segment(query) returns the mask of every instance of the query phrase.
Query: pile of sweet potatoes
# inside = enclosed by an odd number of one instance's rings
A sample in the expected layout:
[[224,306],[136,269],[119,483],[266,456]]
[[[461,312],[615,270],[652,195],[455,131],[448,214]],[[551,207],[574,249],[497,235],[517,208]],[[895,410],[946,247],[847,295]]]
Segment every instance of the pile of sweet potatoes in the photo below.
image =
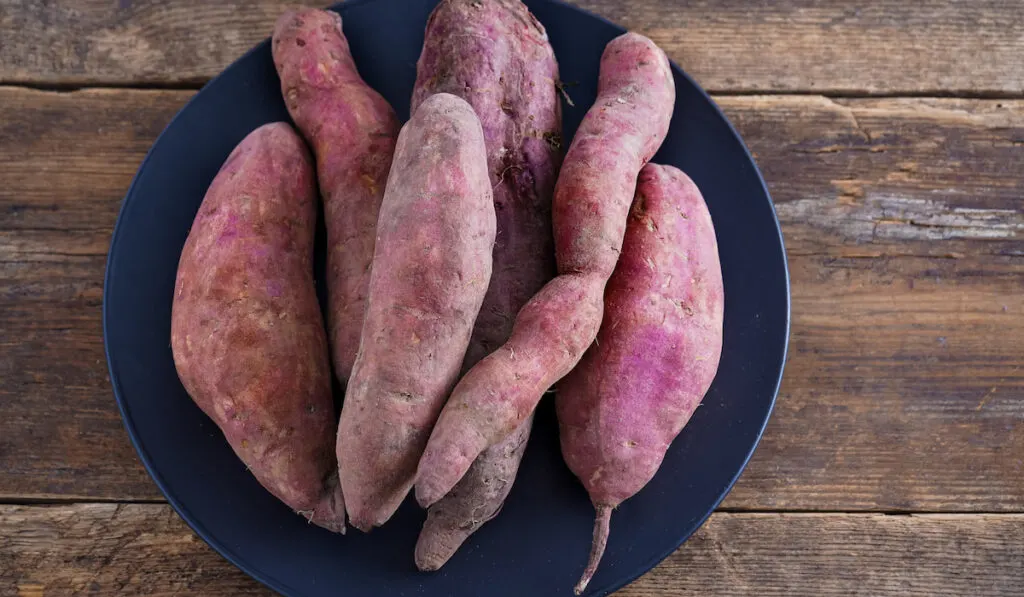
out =
[[[641,489],[655,474],[666,451],[709,389],[721,354],[724,296],[715,235],[709,212],[693,180],[673,167],[648,164],[667,134],[675,102],[674,78],[666,55],[649,39],[630,32],[609,43],[601,60],[598,95],[563,156],[559,67],[544,28],[519,0],[442,0],[428,20],[409,122],[401,126],[389,104],[361,78],[336,13],[308,8],[283,14],[274,29],[272,49],[291,123],[270,123],[250,133],[229,156],[207,192],[182,252],[175,289],[171,336],[175,363],[185,388],[264,487],[311,522],[342,533],[347,521],[364,532],[386,523],[412,489],[428,513],[414,555],[421,570],[439,569],[471,534],[499,513],[517,475],[539,400],[557,384],[556,404],[564,459],[589,491],[597,513],[592,558],[576,591],[584,589],[603,554],[612,509]],[[314,287],[312,266],[318,190],[327,231],[327,321],[322,321]],[[346,390],[340,415],[333,409],[331,367]]]

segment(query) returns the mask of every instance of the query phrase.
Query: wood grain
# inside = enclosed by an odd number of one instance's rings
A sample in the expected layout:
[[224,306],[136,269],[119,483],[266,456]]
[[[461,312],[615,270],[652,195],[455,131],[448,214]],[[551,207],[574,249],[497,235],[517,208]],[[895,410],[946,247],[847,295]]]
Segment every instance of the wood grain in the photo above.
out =
[[[725,506],[731,509],[1024,512],[1024,372],[1019,340],[1024,334],[1024,234],[1021,221],[1024,102],[1007,100],[858,99],[838,102],[819,97],[719,97],[756,155],[773,192],[790,252],[794,314],[791,356],[778,406],[759,451]],[[125,438],[106,376],[99,321],[104,254],[122,195],[150,143],[191,93],[161,90],[93,90],[65,93],[0,87],[0,105],[7,107],[0,133],[0,289],[0,471],[0,500],[160,499]]]
[[[174,0],[167,2],[128,0],[95,0],[18,2],[14,0],[0,0],[0,26],[5,31],[19,31],[21,35],[7,37],[0,53],[0,82],[85,85],[96,84],[198,84],[210,78],[270,34],[275,20],[285,10],[302,2],[271,0],[235,0],[216,2],[201,0]],[[330,3],[306,1],[305,4],[324,6]]]
[[[803,595],[836,596],[940,595],[1017,596],[1024,581],[1024,519],[1019,515],[941,515],[919,516],[718,513],[687,543],[655,569],[617,594],[621,597],[651,597],[667,595],[778,596]],[[0,594],[28,596],[77,594],[266,596],[272,593],[244,575],[204,544],[167,505],[82,504],[50,507],[0,506]]]
[[[911,3],[889,0],[855,4],[841,0],[784,0],[772,3],[747,0],[668,2],[664,0],[573,0],[576,4],[650,36],[705,86],[715,92],[814,92],[834,94],[967,94],[975,96],[1020,96],[1024,91],[1024,36],[1024,10],[1013,0],[927,0]],[[269,34],[275,17],[290,3],[277,0],[233,0],[222,2],[171,0],[166,2],[93,0],[21,2],[1,0],[0,25],[4,31],[19,31],[0,46],[0,82],[45,85],[198,85],[212,76]],[[323,2],[304,0],[303,4],[327,5]]]
[[1024,506],[1024,379],[1019,339],[1024,336],[1024,214],[1021,210],[1024,164],[1024,106],[1021,102],[908,99],[834,101],[819,97],[719,98],[749,144],[768,180],[783,226],[790,257],[794,316],[790,359],[778,405],[763,442],[739,485],[727,500],[726,507],[805,508],[968,511],[972,510],[1020,511]]
[[[145,154],[171,118],[195,92],[191,91],[138,91],[96,89],[78,92],[44,92],[13,87],[0,88],[0,102],[4,117],[0,125],[0,202],[0,229],[50,232],[62,239],[71,236],[98,249],[96,238],[108,237],[126,189]],[[28,242],[7,237],[0,246]],[[50,240],[37,235],[36,239],[44,245]],[[105,255],[104,247],[95,254]]]
[[664,563],[619,593],[619,597],[655,597],[692,595],[786,597],[794,595],[823,596],[930,596],[935,595],[1018,596],[1024,581],[1024,518],[1018,515],[916,515],[912,516],[785,514],[716,514],[683,546]]
[[103,271],[110,235],[123,194],[150,144],[192,92],[128,92],[115,90],[57,93],[10,88],[0,89],[0,104],[5,110],[0,129],[0,242],[0,392],[0,499],[156,499],[160,496],[132,449],[112,398],[103,350],[101,320]]
[[1020,95],[1024,89],[1023,68],[1018,60],[1024,41],[1019,34],[1024,18],[1018,3],[1004,0],[926,0],[910,4],[896,0],[853,3],[842,0],[786,0],[766,3],[747,0],[668,2],[661,0],[576,0],[577,4],[651,37],[705,87],[714,92],[781,92],[806,91],[829,94]]
[[193,533],[168,505],[81,504],[72,506],[0,506],[0,594],[21,597],[42,597],[52,595],[274,595],[225,561]]

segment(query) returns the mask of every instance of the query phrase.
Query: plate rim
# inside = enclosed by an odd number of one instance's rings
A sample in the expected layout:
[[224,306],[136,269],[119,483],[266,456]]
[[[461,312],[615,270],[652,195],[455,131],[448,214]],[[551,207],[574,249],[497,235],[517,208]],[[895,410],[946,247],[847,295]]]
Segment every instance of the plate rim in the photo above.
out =
[[[232,549],[212,535],[168,489],[164,480],[153,464],[142,438],[138,435],[115,368],[108,331],[112,316],[107,295],[115,275],[114,256],[124,225],[124,217],[134,204],[135,188],[155,149],[165,135],[206,88],[225,76],[228,71],[269,45],[271,40],[268,36],[238,57],[201,87],[174,115],[153,142],[137,169],[126,191],[113,228],[104,269],[102,312],[103,344],[111,386],[123,425],[136,452],[146,471],[168,503],[192,530],[217,553],[248,576],[279,593],[290,596],[300,595],[296,589],[254,567]],[[708,511],[700,517],[692,530],[681,537],[676,545],[648,560],[638,572],[629,574],[605,587],[590,587],[593,595],[607,595],[628,585],[653,569],[683,545],[703,526],[733,488],[759,445],[775,407],[788,360],[792,328],[792,294],[788,255],[775,203],[760,168],[738,131],[709,93],[674,60],[670,60],[672,70],[690,84],[713,108],[752,165],[757,181],[769,205],[781,255],[785,292],[785,308],[784,333],[779,370],[773,385],[766,413],[753,441],[740,466]],[[583,16],[598,20],[621,34],[630,30],[602,16],[561,0],[535,0],[557,5]],[[350,0],[330,5],[327,9],[340,13],[344,9],[370,3],[377,0]]]

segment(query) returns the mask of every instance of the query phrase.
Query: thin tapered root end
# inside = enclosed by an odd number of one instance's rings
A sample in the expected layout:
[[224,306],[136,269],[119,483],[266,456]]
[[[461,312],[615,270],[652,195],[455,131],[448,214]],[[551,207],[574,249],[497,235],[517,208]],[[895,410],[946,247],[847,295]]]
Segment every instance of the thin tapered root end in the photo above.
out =
[[422,572],[433,572],[439,570],[450,558],[454,552],[449,553],[434,551],[427,547],[423,546],[423,540],[422,535],[420,541],[417,545],[414,557],[417,568]]
[[605,505],[595,505],[596,513],[591,552],[588,564],[574,590],[576,595],[580,595],[587,587],[597,569],[606,547],[610,526],[610,518],[613,508]]
[[340,487],[337,473],[335,472],[324,481],[324,490],[318,502],[313,509],[308,511],[295,510],[310,522],[335,533],[346,534],[346,510],[343,496]]

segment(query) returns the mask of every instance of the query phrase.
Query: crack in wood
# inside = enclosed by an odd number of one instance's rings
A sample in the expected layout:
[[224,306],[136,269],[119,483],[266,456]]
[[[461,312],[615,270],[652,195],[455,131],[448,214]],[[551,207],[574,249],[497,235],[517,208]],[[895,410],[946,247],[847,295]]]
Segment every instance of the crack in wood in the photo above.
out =
[[775,210],[785,223],[803,223],[840,233],[849,238],[862,242],[871,242],[877,240],[941,240],[960,239],[993,240],[1017,239],[1024,231],[1024,213],[1011,209],[987,209],[950,206],[941,201],[892,195],[866,193],[859,187],[850,185],[851,181],[834,181],[838,192],[835,198],[804,199],[778,203]]

